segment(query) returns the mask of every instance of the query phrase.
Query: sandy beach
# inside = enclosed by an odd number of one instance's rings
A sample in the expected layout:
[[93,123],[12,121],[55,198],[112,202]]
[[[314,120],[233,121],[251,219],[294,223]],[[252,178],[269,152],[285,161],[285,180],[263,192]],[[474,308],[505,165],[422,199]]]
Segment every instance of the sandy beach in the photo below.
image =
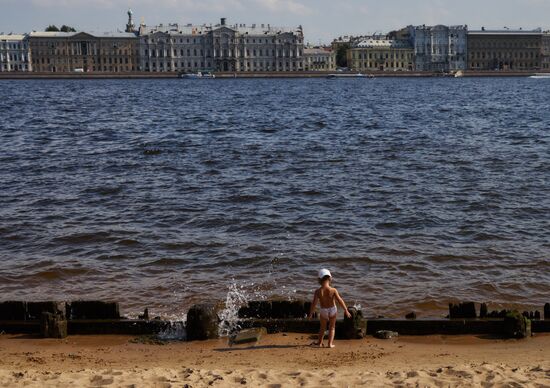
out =
[[62,387],[66,386],[155,387],[253,386],[272,387],[305,386],[315,387],[380,386],[509,386],[550,387],[550,335],[539,335],[524,341],[489,339],[471,336],[456,336],[402,337],[390,340],[380,340],[369,337],[363,340],[337,342],[334,350],[308,347],[311,339],[308,335],[292,334],[269,335],[254,347],[229,347],[224,339],[201,342],[174,342],[163,345],[135,341],[135,337],[115,336],[72,336],[64,340],[42,339],[2,334],[0,338],[0,385],[8,387]]

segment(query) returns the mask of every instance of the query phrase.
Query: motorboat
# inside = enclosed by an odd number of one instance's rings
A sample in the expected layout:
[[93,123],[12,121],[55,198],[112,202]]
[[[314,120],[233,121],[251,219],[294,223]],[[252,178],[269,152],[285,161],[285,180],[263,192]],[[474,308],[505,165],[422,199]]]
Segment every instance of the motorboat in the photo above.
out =
[[217,77],[214,74],[210,72],[199,71],[196,73],[182,73],[179,78],[190,79],[213,79]]
[[537,73],[534,75],[530,76],[530,78],[537,79],[550,79],[550,73]]

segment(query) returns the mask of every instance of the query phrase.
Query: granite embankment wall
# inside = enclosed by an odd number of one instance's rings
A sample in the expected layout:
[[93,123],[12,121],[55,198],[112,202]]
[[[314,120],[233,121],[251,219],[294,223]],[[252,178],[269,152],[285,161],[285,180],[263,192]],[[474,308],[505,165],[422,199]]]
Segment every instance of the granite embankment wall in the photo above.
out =
[[[33,72],[29,73],[19,72],[5,72],[0,74],[0,80],[3,79],[171,79],[180,77],[178,73],[162,73],[140,72],[118,73],[41,73]],[[228,72],[220,72],[215,74],[218,79],[249,78],[323,78],[333,74],[356,74],[354,73],[316,72],[244,72],[240,73]],[[464,77],[528,77],[537,74],[542,74],[538,72],[488,71],[468,71],[464,73]],[[453,77],[447,74],[424,72],[369,72],[368,74],[378,78],[393,77],[417,78],[428,77]],[[550,75],[550,72],[544,74]]]

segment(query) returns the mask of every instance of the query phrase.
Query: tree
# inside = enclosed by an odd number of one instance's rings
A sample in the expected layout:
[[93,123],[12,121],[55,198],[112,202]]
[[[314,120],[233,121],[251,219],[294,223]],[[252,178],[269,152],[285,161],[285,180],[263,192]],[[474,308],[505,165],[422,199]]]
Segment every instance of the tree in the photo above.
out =
[[47,32],[59,32],[59,30],[57,26],[55,25],[50,25],[44,30]]
[[346,67],[348,66],[347,59],[347,51],[350,47],[350,45],[348,44],[343,44],[338,47],[338,48],[336,52],[336,63],[338,67]]
[[76,32],[76,29],[72,27],[65,25],[63,25],[60,29],[61,32]]

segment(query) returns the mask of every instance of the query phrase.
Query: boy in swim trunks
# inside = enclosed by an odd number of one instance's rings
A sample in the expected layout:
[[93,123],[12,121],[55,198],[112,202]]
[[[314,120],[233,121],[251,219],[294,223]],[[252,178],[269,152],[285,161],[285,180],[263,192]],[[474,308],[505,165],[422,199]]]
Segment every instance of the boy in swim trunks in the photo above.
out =
[[328,348],[334,348],[335,327],[337,311],[336,302],[344,309],[345,314],[348,318],[352,318],[348,310],[345,303],[336,289],[330,286],[332,278],[330,271],[326,269],[320,269],[318,276],[321,287],[315,291],[313,300],[308,318],[311,319],[315,310],[318,301],[320,304],[320,329],[318,342],[315,344],[320,347],[323,347],[323,340],[328,322],[329,328]]

